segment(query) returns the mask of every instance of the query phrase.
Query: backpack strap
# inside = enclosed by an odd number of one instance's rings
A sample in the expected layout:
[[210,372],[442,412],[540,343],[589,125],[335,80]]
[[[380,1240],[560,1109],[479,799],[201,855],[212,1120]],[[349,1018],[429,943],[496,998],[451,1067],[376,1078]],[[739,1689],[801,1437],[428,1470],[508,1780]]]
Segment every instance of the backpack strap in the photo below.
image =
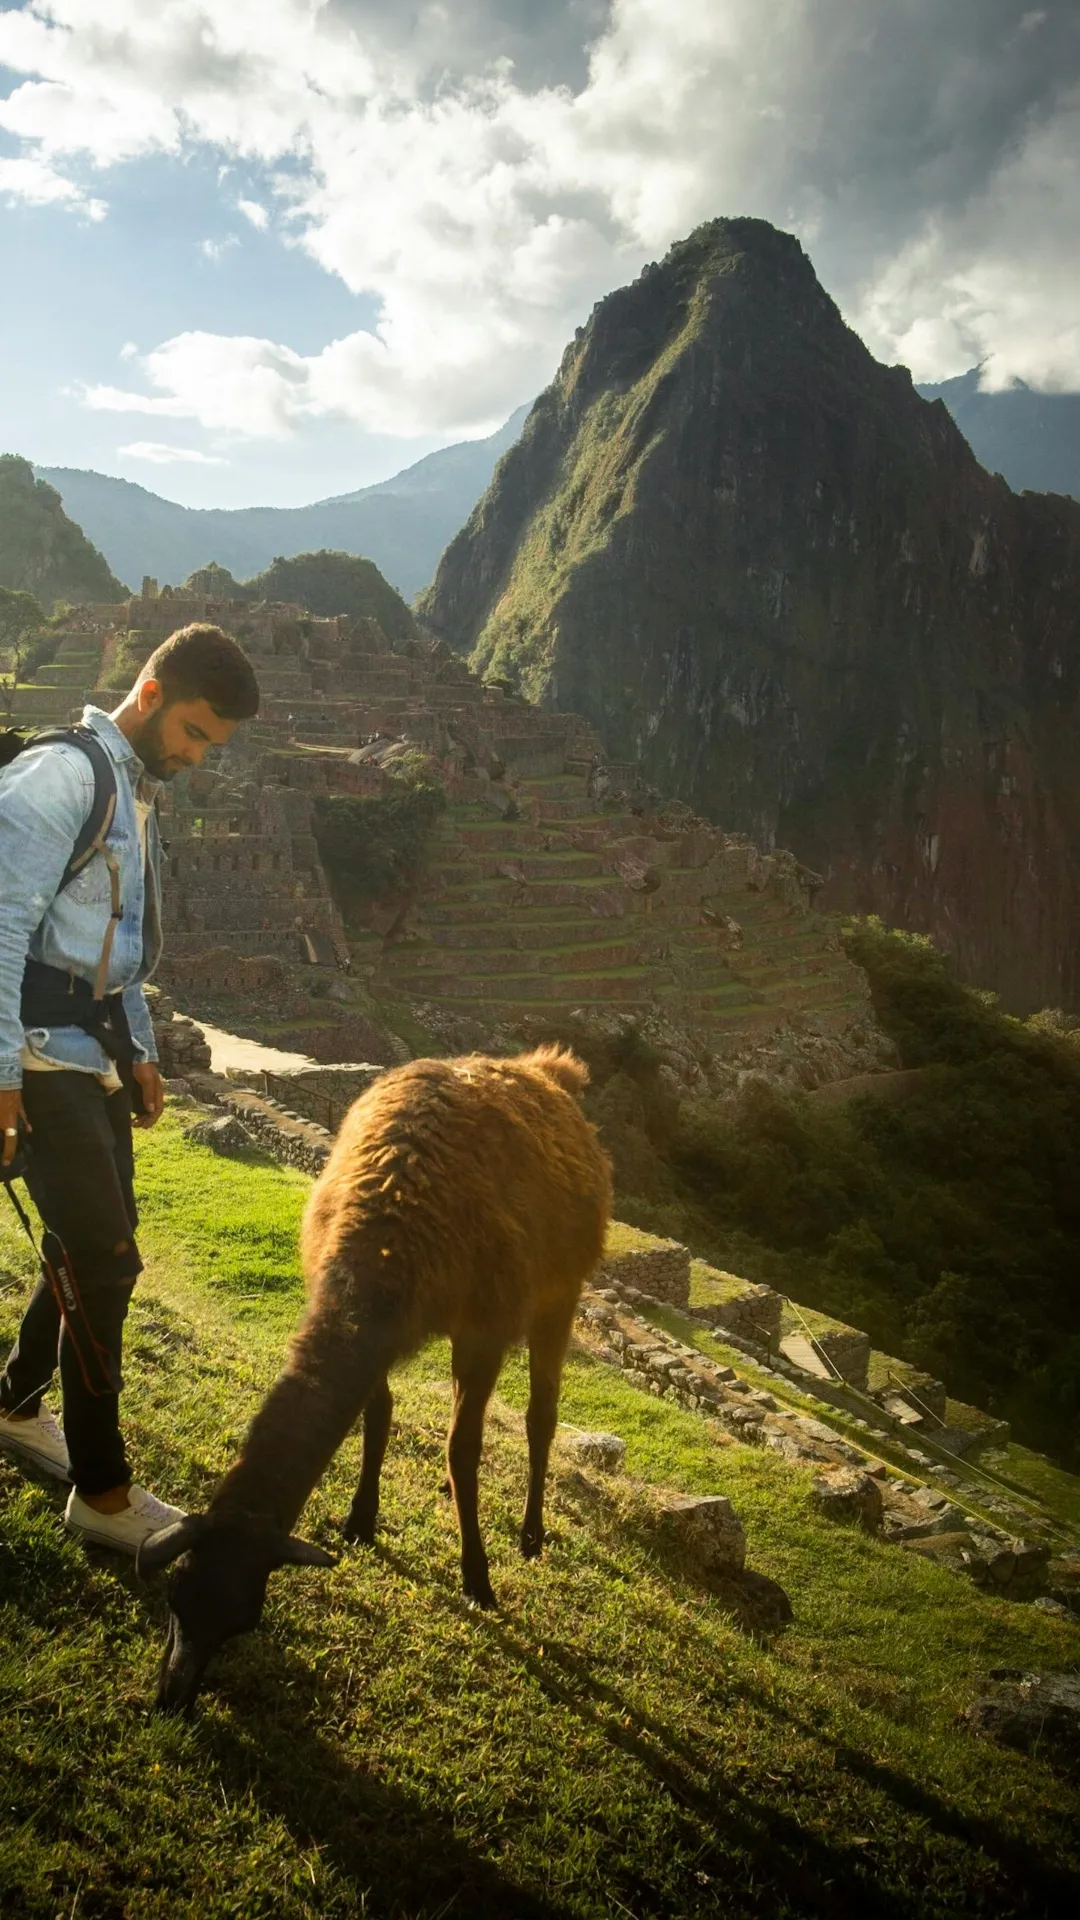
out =
[[110,886],[110,912],[93,986],[94,1001],[101,1001],[104,997],[116,929],[123,913],[120,891],[118,860],[105,841],[115,814],[117,794],[115,769],[107,751],[89,727],[79,724],[68,728],[42,731],[25,744],[34,745],[68,744],[77,747],[90,762],[94,778],[94,793],[89,814],[77,836],[57,889],[57,897],[97,853],[102,856],[109,874]]
[[[110,868],[116,865],[114,858],[105,847],[105,840],[114,818],[117,796],[115,770],[108,752],[89,727],[74,725],[68,728],[42,731],[26,742],[28,746],[67,744],[77,747],[90,762],[94,778],[94,793],[90,811],[77,836],[56,892],[63,892],[95,854],[101,852]],[[112,875],[114,896],[118,887],[117,875]],[[114,897],[114,912],[118,903]]]

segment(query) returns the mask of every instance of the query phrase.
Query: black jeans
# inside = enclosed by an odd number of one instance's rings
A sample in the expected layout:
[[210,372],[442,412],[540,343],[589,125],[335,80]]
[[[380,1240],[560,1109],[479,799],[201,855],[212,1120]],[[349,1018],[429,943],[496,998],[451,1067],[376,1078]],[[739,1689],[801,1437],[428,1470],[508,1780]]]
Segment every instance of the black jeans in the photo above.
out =
[[45,1226],[62,1241],[77,1283],[85,1315],[118,1390],[101,1390],[101,1380],[88,1381],[50,1285],[43,1275],[32,1296],[0,1382],[0,1408],[35,1414],[59,1360],[65,1432],[74,1484],[81,1494],[96,1495],[126,1484],[131,1479],[119,1426],[119,1394],[123,1328],[133,1285],[143,1265],[134,1237],[136,1225],[130,1096],[125,1088],[109,1095],[93,1074],[67,1071],[25,1073],[23,1099],[32,1130],[27,1184]]

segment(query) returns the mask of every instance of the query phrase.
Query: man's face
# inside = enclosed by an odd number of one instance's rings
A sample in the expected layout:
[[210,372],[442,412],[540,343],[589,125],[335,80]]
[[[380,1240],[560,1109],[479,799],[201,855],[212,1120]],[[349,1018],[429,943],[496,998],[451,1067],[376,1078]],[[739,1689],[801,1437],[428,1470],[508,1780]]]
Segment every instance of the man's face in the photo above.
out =
[[149,774],[158,780],[171,781],[177,774],[199,766],[209,748],[226,744],[235,730],[236,722],[219,716],[205,699],[176,700],[165,706],[160,684],[150,679],[138,688],[139,729],[131,741]]

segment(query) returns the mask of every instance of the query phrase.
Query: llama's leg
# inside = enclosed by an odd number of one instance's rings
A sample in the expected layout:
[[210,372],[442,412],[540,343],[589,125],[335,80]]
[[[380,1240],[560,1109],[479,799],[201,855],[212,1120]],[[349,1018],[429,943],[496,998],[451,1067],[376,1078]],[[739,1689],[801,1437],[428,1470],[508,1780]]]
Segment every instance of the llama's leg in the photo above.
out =
[[363,1453],[361,1477],[349,1514],[343,1525],[342,1531],[347,1541],[370,1545],[374,1543],[376,1520],[378,1511],[380,1474],[390,1432],[393,1402],[387,1379],[384,1375],[377,1383],[365,1406],[363,1418]]
[[494,1607],[496,1603],[489,1579],[487,1558],[481,1536],[478,1517],[478,1471],[486,1407],[502,1364],[504,1346],[479,1333],[469,1333],[454,1339],[452,1346],[454,1402],[447,1452],[449,1476],[457,1510],[461,1539],[462,1579],[464,1594],[482,1607]]
[[545,1485],[551,1444],[556,1426],[559,1391],[564,1358],[572,1322],[573,1308],[568,1311],[548,1312],[536,1319],[529,1332],[530,1395],[526,1417],[530,1467],[527,1501],[520,1539],[521,1552],[527,1559],[538,1556],[544,1544],[543,1510]]

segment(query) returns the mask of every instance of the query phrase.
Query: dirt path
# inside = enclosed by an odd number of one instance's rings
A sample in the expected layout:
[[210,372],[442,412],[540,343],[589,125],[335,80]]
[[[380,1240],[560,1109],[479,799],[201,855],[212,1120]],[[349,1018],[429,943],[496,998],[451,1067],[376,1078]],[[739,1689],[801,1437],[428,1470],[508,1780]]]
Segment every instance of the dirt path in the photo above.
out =
[[231,1034],[200,1020],[198,1024],[211,1048],[211,1070],[224,1075],[230,1067],[274,1071],[317,1066],[317,1062],[304,1055],[273,1048],[251,1039]]

